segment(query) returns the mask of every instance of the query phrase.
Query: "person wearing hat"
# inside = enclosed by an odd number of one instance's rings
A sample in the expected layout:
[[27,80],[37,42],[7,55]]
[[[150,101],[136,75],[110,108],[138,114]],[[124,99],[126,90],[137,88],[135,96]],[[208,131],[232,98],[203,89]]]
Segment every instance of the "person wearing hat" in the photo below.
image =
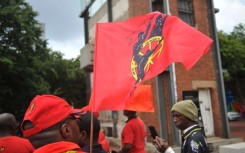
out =
[[137,111],[125,110],[124,109],[123,113],[128,119],[122,131],[121,135],[121,139],[122,147],[118,153],[146,153],[146,151],[144,150],[146,143],[146,138],[147,134],[144,122],[139,118],[137,117],[136,112]]
[[[91,124],[91,112],[88,112],[87,110],[86,114],[85,114],[81,116],[80,117],[77,122],[79,127],[80,133],[78,145],[82,148],[82,151],[86,152],[90,152],[90,144],[91,138],[90,140]],[[103,149],[102,145],[98,142],[100,130],[100,123],[97,117],[93,116],[93,129],[92,146],[92,152],[95,153],[109,153]]]
[[79,133],[79,128],[76,121],[83,113],[79,110],[72,109],[72,107],[63,99],[59,97],[52,95],[37,95],[31,102],[28,108],[25,113],[24,118],[22,122],[21,127],[23,134],[29,140],[36,150],[35,149],[34,153],[42,153],[46,152],[59,153],[69,152],[76,153],[83,153],[78,145]]
[[[106,138],[104,133],[103,130],[100,130],[99,133],[98,144],[101,144],[103,149],[104,150],[109,153],[110,152],[110,148],[109,143]],[[91,108],[88,104],[87,106],[81,108],[81,110],[87,111],[91,112],[92,109]],[[95,116],[98,120],[99,116],[99,112],[93,112],[93,116]]]
[[[180,130],[183,131],[182,140],[181,153],[209,153],[209,151],[205,136],[202,129],[197,125],[198,119],[198,113],[196,105],[194,104],[192,100],[184,100],[174,104],[171,110],[175,126]],[[173,149],[169,146],[166,140],[156,137],[153,141],[153,143],[158,151],[162,153],[174,153]]]
[[17,123],[16,119],[13,114],[7,113],[3,113],[1,114],[0,115],[0,152],[3,153],[16,153],[14,152],[23,153],[32,153],[34,150],[33,146],[31,144],[27,139],[16,136]]

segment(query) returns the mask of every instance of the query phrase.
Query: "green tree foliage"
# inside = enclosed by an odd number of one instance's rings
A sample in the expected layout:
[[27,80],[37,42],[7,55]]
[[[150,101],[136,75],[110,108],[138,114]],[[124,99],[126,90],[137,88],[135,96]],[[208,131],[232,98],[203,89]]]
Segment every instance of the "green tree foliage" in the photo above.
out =
[[226,33],[222,31],[219,31],[218,34],[220,46],[221,55],[222,63],[222,67],[227,70],[224,77],[226,82],[230,83],[235,85],[236,91],[233,91],[240,97],[238,98],[242,98],[243,93],[242,92],[241,82],[245,81],[241,78],[245,78],[245,25],[241,24],[236,25],[231,33]]
[[23,114],[33,97],[38,94],[54,94],[64,98],[69,102],[79,107],[86,104],[83,104],[85,97],[85,85],[83,77],[84,76],[82,71],[79,67],[79,59],[66,60],[62,58],[63,54],[53,51],[47,47],[47,42],[42,37],[43,32],[40,27],[40,25],[35,19],[37,13],[32,10],[32,7],[23,0],[1,0],[0,7],[0,111],[15,113],[16,116],[19,113]]
[[40,38],[42,31],[38,27],[38,23],[34,18],[37,14],[33,12],[31,7],[26,3],[22,0],[1,0],[0,9],[0,67],[1,71],[0,80],[0,94],[1,108],[12,112],[16,111],[14,106],[23,110],[23,106],[27,106],[26,100],[30,100],[34,94],[43,93],[48,91],[49,87],[48,83],[37,73],[43,68],[38,65],[43,62],[41,61],[48,55],[49,51],[46,47],[46,42]]
[[52,52],[54,53],[50,54],[48,62],[45,63],[45,70],[42,72],[45,73],[45,78],[49,83],[51,88],[50,89],[50,93],[64,98],[65,99],[77,108],[81,108],[81,107],[86,105],[85,100],[86,97],[85,92],[86,88],[85,87],[85,80],[83,71],[80,68],[80,63],[79,58],[67,60],[62,58],[62,54],[58,52]]

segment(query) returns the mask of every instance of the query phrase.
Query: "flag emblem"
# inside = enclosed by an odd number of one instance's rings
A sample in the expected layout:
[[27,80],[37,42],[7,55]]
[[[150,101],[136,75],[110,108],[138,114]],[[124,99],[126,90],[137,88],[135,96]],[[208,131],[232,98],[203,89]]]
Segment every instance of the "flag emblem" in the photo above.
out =
[[[161,54],[164,43],[164,39],[162,35],[162,31],[164,23],[166,19],[167,15],[163,18],[162,19],[162,15],[159,15],[155,20],[155,22],[150,21],[154,19],[152,19],[148,22],[147,27],[145,32],[141,31],[138,35],[138,41],[134,44],[133,49],[133,56],[131,62],[131,71],[133,76],[136,81],[135,84],[138,84],[144,77],[146,72],[148,72],[150,68],[154,63],[154,62],[160,55]],[[151,23],[155,23],[154,24],[153,28],[151,28]]]

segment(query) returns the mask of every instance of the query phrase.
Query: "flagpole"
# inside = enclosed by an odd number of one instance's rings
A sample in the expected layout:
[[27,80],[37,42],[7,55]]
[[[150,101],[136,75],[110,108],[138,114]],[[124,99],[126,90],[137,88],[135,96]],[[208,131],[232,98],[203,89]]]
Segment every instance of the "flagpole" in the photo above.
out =
[[160,131],[160,137],[164,138],[164,139],[168,140],[168,135],[167,131],[168,131],[166,115],[167,114],[166,112],[166,108],[164,104],[164,90],[163,85],[164,87],[163,82],[163,73],[162,73],[158,75],[157,74],[156,81],[156,89],[157,95],[158,109],[159,123],[160,127],[159,125]]
[[[167,118],[167,114],[164,99],[164,88],[163,73],[165,72],[162,72],[162,73],[156,76],[156,91],[158,107],[159,126],[160,132],[160,137],[164,138],[164,139],[168,140],[168,133]],[[167,6],[164,8],[163,12],[167,12],[165,10],[166,7],[166,9],[168,13],[166,13],[168,16],[169,12],[169,5],[168,0],[166,1],[168,2],[164,1],[163,0],[164,4],[162,5]],[[152,7],[151,9],[151,13],[153,11]],[[150,6],[152,6],[151,4]]]
[[[156,86],[157,94],[158,110],[160,134],[160,136],[167,140],[168,140],[168,132],[166,113],[167,115],[166,107],[164,103],[164,87],[163,89],[164,84],[163,77],[163,72],[156,77]],[[176,84],[175,69],[175,65],[173,64],[171,64],[168,69],[170,71],[164,71],[167,72],[167,79],[169,84],[168,89],[169,97],[169,101],[170,107],[175,103],[177,99]],[[180,144],[179,133],[175,127],[174,126],[173,121],[171,116],[170,114],[171,122],[172,135],[173,139],[173,144],[179,145]],[[163,6],[164,4],[164,13],[171,16],[169,4],[169,0],[165,0]]]
[[[95,101],[96,103],[95,99],[96,89],[95,90],[96,78],[97,77],[96,73],[94,73],[93,82],[93,89],[92,87],[93,92],[91,100],[92,100],[91,105],[91,118],[90,133],[90,153],[92,153],[93,139],[93,127],[94,129],[93,123],[93,119],[94,105]],[[94,60],[93,71],[96,72],[96,68],[95,65],[96,65],[95,63],[97,58],[97,54],[95,53],[97,50],[97,43],[95,39],[95,45]],[[96,23],[96,38],[98,33],[97,25]]]
[[94,152],[93,151],[93,127],[94,129],[93,122],[93,107],[92,105],[92,110],[90,114],[91,114],[91,119],[90,132],[90,153]]
[[[172,63],[169,67],[169,72],[168,81],[170,85],[169,88],[170,93],[169,104],[171,108],[177,101],[177,91],[176,80],[175,63]],[[180,145],[180,139],[181,137],[179,131],[175,128],[175,124],[174,124],[172,116],[170,115],[171,120],[169,121],[171,122],[172,136],[173,144]],[[165,1],[166,9],[166,13],[167,15],[171,15],[170,8],[169,0],[167,0]]]

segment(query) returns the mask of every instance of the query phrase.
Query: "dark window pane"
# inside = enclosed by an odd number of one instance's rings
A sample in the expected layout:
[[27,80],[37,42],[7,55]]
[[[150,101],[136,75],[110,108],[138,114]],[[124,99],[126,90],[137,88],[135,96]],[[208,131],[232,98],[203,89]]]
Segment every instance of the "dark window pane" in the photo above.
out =
[[158,11],[163,13],[164,11],[163,0],[151,0],[152,4],[152,11]]
[[194,15],[193,8],[192,0],[178,0],[178,7],[179,17],[184,21],[189,24],[193,26],[195,25],[194,19]]

